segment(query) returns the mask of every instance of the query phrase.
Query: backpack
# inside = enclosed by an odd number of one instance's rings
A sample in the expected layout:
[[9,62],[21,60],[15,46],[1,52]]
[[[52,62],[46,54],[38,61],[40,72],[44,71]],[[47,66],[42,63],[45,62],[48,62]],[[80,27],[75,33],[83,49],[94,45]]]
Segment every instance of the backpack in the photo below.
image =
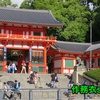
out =
[[15,85],[15,89],[18,89],[20,86],[20,82],[17,82]]

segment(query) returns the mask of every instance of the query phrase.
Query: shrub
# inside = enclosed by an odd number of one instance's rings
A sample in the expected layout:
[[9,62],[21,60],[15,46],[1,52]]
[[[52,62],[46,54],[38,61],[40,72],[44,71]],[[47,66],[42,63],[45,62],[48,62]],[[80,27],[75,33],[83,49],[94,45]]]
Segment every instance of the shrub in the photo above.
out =
[[88,71],[83,73],[84,74],[91,78],[92,78],[100,82],[100,69],[99,68],[97,69]]

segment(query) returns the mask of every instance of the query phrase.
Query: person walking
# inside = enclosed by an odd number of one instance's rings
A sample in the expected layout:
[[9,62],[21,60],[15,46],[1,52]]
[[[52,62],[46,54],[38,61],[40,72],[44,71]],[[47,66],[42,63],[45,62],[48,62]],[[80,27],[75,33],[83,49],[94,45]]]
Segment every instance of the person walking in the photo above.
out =
[[[14,93],[15,94],[17,94],[17,95],[21,100],[21,98],[20,85],[20,81],[19,83],[16,79],[15,82],[14,87],[15,88],[11,89],[10,93],[11,92],[10,96],[8,98],[11,100],[14,98]],[[15,100],[16,99],[14,99],[14,100]]]
[[68,84],[68,93],[69,99],[67,100],[74,100],[75,96],[75,94],[72,94],[72,90],[71,89],[74,84],[74,83],[71,79]]
[[8,99],[9,97],[7,94],[8,89],[7,91],[8,88],[7,83],[5,81],[3,84],[3,99],[5,100],[6,96]]
[[55,88],[55,74],[53,72],[51,75],[51,80],[50,85],[51,83],[51,88]]
[[56,72],[55,74],[55,88],[59,88],[58,87],[59,78]]
[[22,72],[26,73],[26,64],[24,60],[23,59],[21,66],[22,64],[22,68],[21,73],[24,73]]
[[30,84],[34,84],[35,83],[34,80],[35,76],[35,72],[32,72],[29,77],[30,78],[30,82],[29,80]]

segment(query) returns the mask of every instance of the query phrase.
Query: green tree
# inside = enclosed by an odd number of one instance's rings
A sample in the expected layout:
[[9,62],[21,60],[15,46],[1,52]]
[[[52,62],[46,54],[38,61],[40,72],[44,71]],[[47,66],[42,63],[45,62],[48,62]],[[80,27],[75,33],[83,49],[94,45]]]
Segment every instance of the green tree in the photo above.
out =
[[94,11],[93,20],[93,41],[95,42],[96,41],[100,41],[100,7],[99,7]]
[[[87,33],[89,29],[89,18],[91,14],[89,10],[88,6],[85,6],[83,0],[34,0],[30,2],[30,0],[26,0],[22,3],[21,8],[41,9],[51,10],[56,19],[59,20],[59,21],[64,23],[64,27],[61,29],[55,28],[51,29],[53,28],[48,29],[48,31],[47,31],[49,35],[56,35],[58,36],[58,40],[63,40],[78,42],[85,42],[86,40]],[[26,4],[26,1],[31,3],[30,4],[30,6],[27,2]],[[26,5],[28,6],[25,6]],[[53,34],[50,34],[51,33]]]
[[12,4],[11,0],[0,0],[0,7],[9,7],[7,6],[12,7],[17,7],[19,5],[15,4]]
[[85,40],[86,34],[89,28],[89,24],[88,20],[89,22],[88,18],[90,14],[90,13],[87,7],[82,4],[81,0],[67,0],[69,1],[65,3],[67,4],[64,3],[65,8],[66,8],[64,12],[65,13],[64,16],[67,20],[66,27],[64,31],[62,33],[61,31],[61,36],[66,38],[66,40],[70,41],[85,42]]
[[20,8],[31,9],[33,9],[32,5],[33,5],[34,0],[24,0],[21,5]]
[[[100,41],[100,0],[87,0],[89,5],[89,3],[91,3],[93,7],[94,8],[90,10],[91,14],[90,19],[92,22],[92,31],[93,29],[92,34],[92,42]],[[88,35],[88,37],[89,37],[89,36]]]

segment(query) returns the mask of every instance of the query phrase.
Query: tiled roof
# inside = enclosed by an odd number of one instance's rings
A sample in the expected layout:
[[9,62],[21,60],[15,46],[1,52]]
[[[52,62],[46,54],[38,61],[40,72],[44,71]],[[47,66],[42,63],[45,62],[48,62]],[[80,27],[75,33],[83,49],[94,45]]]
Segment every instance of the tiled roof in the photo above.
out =
[[100,49],[100,43],[96,44],[92,44],[86,51],[87,52],[93,50],[91,51],[96,50]]
[[61,41],[57,41],[57,43],[51,47],[56,50],[63,50],[67,52],[78,52],[83,53],[88,49],[91,44],[89,43],[83,43],[69,42]]
[[53,27],[59,27],[63,26],[63,24],[56,20],[52,14],[51,11],[47,10],[31,10],[23,9],[9,8],[2,8],[1,6],[0,11],[0,22],[13,22],[17,23],[30,24],[39,25],[43,25]]

